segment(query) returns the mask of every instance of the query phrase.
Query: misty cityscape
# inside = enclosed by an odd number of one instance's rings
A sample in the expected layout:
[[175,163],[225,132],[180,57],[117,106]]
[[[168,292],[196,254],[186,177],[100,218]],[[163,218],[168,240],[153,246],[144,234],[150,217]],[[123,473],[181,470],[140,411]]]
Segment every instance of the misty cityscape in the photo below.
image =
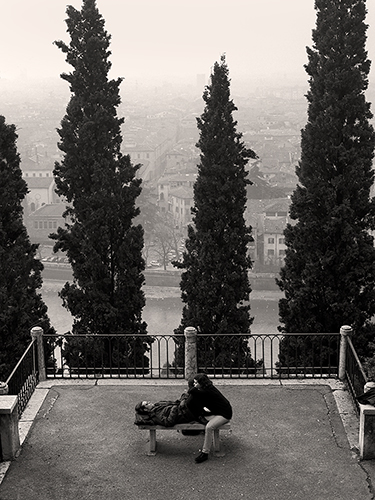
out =
[[[160,227],[152,237],[146,228],[143,255],[146,265],[146,294],[148,298],[145,314],[153,299],[165,298],[165,294],[176,301],[177,316],[180,308],[179,287],[180,273],[171,263],[182,258],[193,202],[193,186],[196,179],[200,152],[196,146],[199,136],[197,121],[204,108],[203,93],[210,80],[210,73],[220,46],[227,55],[232,98],[237,109],[234,116],[245,145],[256,153],[257,158],[249,161],[247,167],[252,185],[247,187],[246,224],[251,225],[253,241],[248,248],[252,263],[253,311],[256,317],[257,300],[267,297],[261,326],[255,317],[254,328],[277,328],[277,300],[282,296],[274,281],[284,261],[286,246],[283,232],[289,222],[290,197],[297,185],[296,167],[301,155],[301,130],[306,125],[308,80],[304,68],[307,44],[311,45],[311,31],[315,22],[314,5],[293,1],[284,6],[273,0],[259,6],[247,5],[248,12],[257,21],[248,33],[245,18],[239,20],[234,9],[225,14],[219,8],[213,12],[204,3],[199,21],[191,9],[174,10],[168,0],[158,9],[149,3],[149,14],[154,13],[155,22],[147,21],[148,32],[133,44],[134,26],[123,32],[115,4],[111,0],[99,6],[111,37],[112,77],[124,76],[120,89],[121,102],[117,110],[118,117],[123,117],[121,153],[130,155],[133,165],[141,164],[137,174],[142,179],[148,198],[162,216],[169,215],[167,240]],[[45,3],[43,12],[20,2],[35,26],[45,26],[41,12],[51,16],[45,30],[39,29],[37,38],[30,30],[30,23],[17,24],[9,35],[14,43],[6,55],[0,77],[0,105],[7,122],[15,124],[18,136],[17,147],[20,155],[22,175],[28,186],[28,193],[23,203],[25,225],[32,242],[38,244],[38,256],[44,263],[44,294],[52,287],[54,300],[48,304],[51,312],[56,308],[58,287],[72,276],[67,257],[61,252],[54,253],[50,234],[64,225],[65,202],[57,195],[53,171],[55,162],[62,160],[57,130],[65,113],[70,96],[69,85],[58,77],[66,68],[57,49],[51,42],[64,37],[64,3],[56,2],[53,7]],[[187,43],[183,39],[190,31],[189,20],[207,28],[205,43],[200,32]],[[120,10],[135,20],[142,16],[141,7],[123,5]],[[271,8],[266,24],[273,36],[264,37],[261,44],[253,45],[263,33],[265,10]],[[14,8],[4,7],[6,31],[12,24]],[[375,89],[371,76],[366,94],[368,102],[375,102]],[[53,320],[60,326],[60,317],[67,314],[62,308],[58,308]],[[238,20],[238,26],[222,30],[228,20]],[[179,35],[171,45],[168,40],[171,34]],[[185,23],[177,23],[181,15],[185,15]],[[77,9],[82,3],[76,0],[72,3]],[[50,284],[56,278],[61,281],[59,285]],[[216,24],[207,22],[213,14]],[[141,218],[144,201],[140,199]],[[22,43],[29,36],[30,45]],[[158,284],[158,294],[151,288]],[[373,36],[370,23],[369,40]],[[61,328],[69,328],[69,320]],[[370,7],[369,21],[374,13]],[[162,26],[169,31],[161,33]]]
[[[179,498],[334,499],[375,498],[375,153],[375,72],[370,63],[375,60],[375,6],[372,0],[158,0],[70,0],[14,0],[1,6],[3,59],[0,68],[0,316],[0,498],[50,499],[87,498]],[[208,466],[186,465],[200,445],[195,465],[208,461]]]

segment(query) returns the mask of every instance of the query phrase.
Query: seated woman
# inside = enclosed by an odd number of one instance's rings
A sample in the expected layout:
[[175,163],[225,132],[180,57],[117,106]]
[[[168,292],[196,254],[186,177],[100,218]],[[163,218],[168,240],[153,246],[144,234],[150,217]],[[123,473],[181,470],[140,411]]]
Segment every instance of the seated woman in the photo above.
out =
[[207,418],[208,422],[205,428],[205,436],[202,450],[199,455],[195,458],[195,463],[202,463],[208,459],[209,454],[212,443],[213,435],[214,430],[228,422],[232,417],[233,411],[230,403],[226,397],[216,388],[206,374],[199,373],[194,378],[194,387],[189,390],[189,395],[187,401],[187,405],[190,411],[193,415],[195,419],[199,418],[204,414]]

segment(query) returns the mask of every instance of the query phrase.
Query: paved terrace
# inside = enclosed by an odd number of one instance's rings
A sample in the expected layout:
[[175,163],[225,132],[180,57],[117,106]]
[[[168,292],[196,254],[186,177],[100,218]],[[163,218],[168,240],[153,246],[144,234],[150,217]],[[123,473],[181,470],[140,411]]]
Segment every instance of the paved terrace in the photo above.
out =
[[16,461],[1,463],[0,500],[123,500],[127,499],[178,500],[237,500],[241,499],[268,500],[374,500],[375,474],[375,461],[358,461],[358,421],[348,394],[343,384],[335,380],[293,381],[258,381],[218,380],[214,383],[231,400],[234,410],[231,435],[224,431],[221,435],[224,458],[212,457],[205,463],[195,465],[194,458],[202,443],[202,436],[185,436],[173,431],[158,431],[158,454],[153,457],[146,455],[148,433],[134,426],[134,405],[141,400],[177,399],[185,388],[181,381],[169,381],[89,380],[60,382],[52,380],[40,383],[23,415],[20,426],[22,449]]

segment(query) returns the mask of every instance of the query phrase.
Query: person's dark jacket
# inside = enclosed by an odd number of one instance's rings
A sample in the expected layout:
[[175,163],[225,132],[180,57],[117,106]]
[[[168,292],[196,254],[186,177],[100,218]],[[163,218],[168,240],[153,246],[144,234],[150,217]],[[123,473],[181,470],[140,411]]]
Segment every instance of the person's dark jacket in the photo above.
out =
[[228,400],[215,386],[211,385],[205,389],[199,389],[195,387],[189,390],[189,396],[187,402],[187,406],[196,419],[203,415],[203,416],[208,413],[203,409],[208,408],[210,414],[216,415],[220,415],[229,420],[232,418],[233,412],[230,402]]
[[160,401],[154,404],[153,408],[149,412],[140,414],[136,412],[135,417],[135,425],[161,425],[166,427],[170,427],[180,423],[188,423],[195,420],[194,416],[188,408],[186,402],[187,402],[188,394],[184,393],[179,400],[173,401]]

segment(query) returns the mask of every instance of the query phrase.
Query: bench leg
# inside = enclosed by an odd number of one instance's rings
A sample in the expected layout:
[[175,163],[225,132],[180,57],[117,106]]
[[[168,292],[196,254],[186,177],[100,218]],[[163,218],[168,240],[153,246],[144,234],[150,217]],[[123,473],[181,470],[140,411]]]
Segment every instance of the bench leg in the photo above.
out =
[[221,429],[217,428],[219,429],[215,429],[213,435],[213,443],[214,455],[218,457],[222,457],[225,456],[225,453],[221,451],[220,446],[220,439],[219,430]]
[[156,453],[156,430],[154,429],[150,429],[150,437],[149,450],[149,454],[151,455],[155,455]]

